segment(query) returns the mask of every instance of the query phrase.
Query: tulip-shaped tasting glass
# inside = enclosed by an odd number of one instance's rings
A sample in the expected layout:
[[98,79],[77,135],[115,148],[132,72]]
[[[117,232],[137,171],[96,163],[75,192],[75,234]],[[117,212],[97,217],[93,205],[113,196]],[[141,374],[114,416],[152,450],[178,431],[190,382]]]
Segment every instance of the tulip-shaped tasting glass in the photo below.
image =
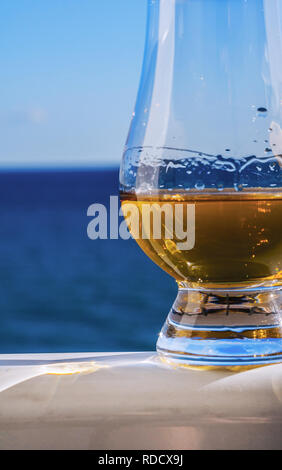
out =
[[282,188],[281,175],[282,151],[282,0],[149,0],[146,45],[140,88],[120,171],[120,191],[123,211],[133,237],[151,259],[176,279],[180,290],[159,336],[156,350],[167,360],[174,363],[219,366],[258,365],[282,361],[281,293],[282,283]]

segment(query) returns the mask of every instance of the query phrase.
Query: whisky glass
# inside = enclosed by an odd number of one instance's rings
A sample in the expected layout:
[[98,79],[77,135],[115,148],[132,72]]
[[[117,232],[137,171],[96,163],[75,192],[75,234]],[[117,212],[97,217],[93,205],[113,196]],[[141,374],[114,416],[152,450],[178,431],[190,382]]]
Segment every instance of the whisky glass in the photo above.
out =
[[178,294],[158,338],[157,351],[162,359],[173,364],[203,366],[256,366],[279,362],[282,358],[281,293],[282,285],[282,129],[282,0],[149,0],[145,52],[139,91],[120,170],[120,194],[124,215],[132,235],[143,250],[152,260],[174,278],[178,285]]

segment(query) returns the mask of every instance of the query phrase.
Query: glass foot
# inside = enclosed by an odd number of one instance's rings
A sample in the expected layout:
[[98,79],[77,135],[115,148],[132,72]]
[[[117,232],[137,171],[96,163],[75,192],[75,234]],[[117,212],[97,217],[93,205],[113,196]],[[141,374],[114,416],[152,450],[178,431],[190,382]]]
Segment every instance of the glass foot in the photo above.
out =
[[159,336],[157,344],[157,351],[165,362],[177,365],[233,367],[244,366],[257,366],[282,362],[282,290],[276,288],[272,290],[240,291],[220,291],[210,293],[186,289],[180,289],[178,295]]

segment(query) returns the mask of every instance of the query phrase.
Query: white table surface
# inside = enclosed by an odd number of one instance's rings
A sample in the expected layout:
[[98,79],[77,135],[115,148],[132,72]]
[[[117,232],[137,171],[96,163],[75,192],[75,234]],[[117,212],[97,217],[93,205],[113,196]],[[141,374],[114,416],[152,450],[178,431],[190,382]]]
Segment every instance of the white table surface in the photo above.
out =
[[282,449],[282,365],[274,365],[240,372],[196,370],[184,368],[171,368],[160,362],[156,353],[111,353],[0,355],[0,449],[98,449],[102,450],[127,449],[153,449]]

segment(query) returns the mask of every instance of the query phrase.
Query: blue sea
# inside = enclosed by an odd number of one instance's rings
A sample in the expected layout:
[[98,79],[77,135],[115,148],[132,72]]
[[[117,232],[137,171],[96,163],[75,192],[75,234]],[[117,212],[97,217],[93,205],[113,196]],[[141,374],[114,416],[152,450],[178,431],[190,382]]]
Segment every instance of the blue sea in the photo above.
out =
[[158,334],[176,294],[176,284],[169,276],[149,260],[133,240],[90,240],[87,235],[87,227],[91,219],[87,215],[87,208],[95,202],[109,206],[110,195],[118,195],[118,169],[76,170],[28,171],[4,171],[0,173],[0,206],[1,214],[0,237],[0,353],[137,351],[154,349]]

